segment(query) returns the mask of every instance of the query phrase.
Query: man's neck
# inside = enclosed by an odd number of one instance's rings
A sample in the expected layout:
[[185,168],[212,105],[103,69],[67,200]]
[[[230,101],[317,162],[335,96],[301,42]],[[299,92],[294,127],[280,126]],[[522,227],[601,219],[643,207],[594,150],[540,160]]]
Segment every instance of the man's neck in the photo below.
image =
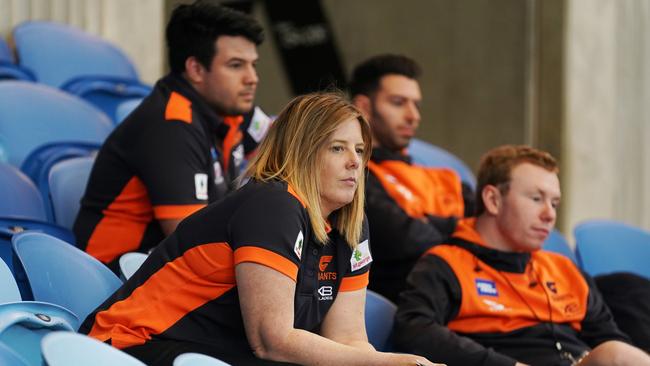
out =
[[488,247],[495,250],[506,252],[514,252],[507,244],[507,239],[502,234],[499,229],[495,218],[486,214],[483,214],[477,217],[475,225],[475,229],[479,235],[483,239],[483,243]]

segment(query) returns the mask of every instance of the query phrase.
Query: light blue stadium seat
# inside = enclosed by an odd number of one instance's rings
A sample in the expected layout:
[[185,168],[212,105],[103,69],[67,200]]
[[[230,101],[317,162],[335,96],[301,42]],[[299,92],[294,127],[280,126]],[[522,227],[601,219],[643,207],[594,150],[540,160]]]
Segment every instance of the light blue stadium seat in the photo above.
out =
[[81,334],[70,332],[59,331],[50,333],[43,338],[41,346],[42,354],[48,366],[113,366],[117,365],[122,366],[144,366],[145,364],[131,356],[115,348],[96,339]]
[[617,272],[630,272],[650,279],[650,232],[620,222],[609,220],[588,220],[577,225],[574,229],[574,234],[576,241],[576,252],[579,264],[587,273],[593,276]]
[[99,261],[77,248],[47,234],[31,232],[16,234],[12,239],[13,248],[26,274],[35,300],[49,302],[63,306],[75,313],[82,320],[123,284],[118,277]]
[[418,139],[412,139],[408,148],[408,151],[412,158],[413,163],[425,166],[434,167],[441,167],[450,168],[456,171],[459,175],[462,181],[469,185],[472,189],[476,189],[476,179],[470,168],[461,160],[457,157],[449,152],[441,148]]
[[37,302],[16,302],[0,304],[0,342],[8,347],[29,365],[38,366],[42,365],[40,346],[42,338],[49,333],[59,330],[72,331],[78,328],[79,324],[78,318],[68,310],[62,307],[52,304]]
[[0,80],[15,79],[19,80],[34,81],[34,75],[30,71],[23,68],[15,64],[12,52],[7,44],[4,39],[0,38]]
[[5,163],[0,162],[0,217],[4,217],[21,218],[46,221],[46,217],[45,206],[38,190],[28,177],[15,167]]
[[140,267],[148,257],[146,254],[137,252],[130,252],[124,254],[120,256],[119,260],[120,276],[123,281],[127,281]]
[[122,102],[120,104],[117,108],[115,113],[116,115],[115,119],[116,123],[120,123],[134,111],[142,102],[143,98],[132,98],[134,99],[129,99]]
[[88,103],[76,97],[63,92],[40,84],[15,81],[5,81],[0,84],[0,160],[4,160],[17,167],[21,167],[26,158],[35,150],[45,144],[60,143],[80,143],[101,144],[112,130],[113,126],[107,116]]
[[48,186],[49,193],[52,205],[54,220],[57,224],[71,230],[80,207],[80,201],[85,191],[86,186],[94,161],[94,157],[80,157],[61,161],[53,166],[49,173]]
[[135,67],[121,50],[102,38],[87,33],[75,27],[54,22],[30,21],[21,24],[14,29],[13,35],[21,65],[32,70],[39,82],[64,90],[85,99],[103,111],[116,122],[116,109],[121,102],[128,99],[147,96],[151,91],[151,87],[140,82]]
[[389,351],[392,349],[391,340],[392,329],[397,306],[389,300],[381,295],[371,290],[367,290],[365,309],[365,321],[367,334],[369,343],[378,351]]
[[173,363],[173,366],[230,366],[230,364],[220,360],[213,357],[202,354],[196,353],[185,353],[176,357]]
[[543,244],[543,249],[549,251],[564,255],[570,259],[577,264],[577,262],[575,254],[562,234],[558,230],[553,229]]
[[19,355],[15,352],[8,346],[1,342],[0,343],[0,365],[23,366],[27,366],[29,365],[26,360]]
[[22,300],[16,281],[13,275],[4,260],[0,260],[0,303],[18,302]]

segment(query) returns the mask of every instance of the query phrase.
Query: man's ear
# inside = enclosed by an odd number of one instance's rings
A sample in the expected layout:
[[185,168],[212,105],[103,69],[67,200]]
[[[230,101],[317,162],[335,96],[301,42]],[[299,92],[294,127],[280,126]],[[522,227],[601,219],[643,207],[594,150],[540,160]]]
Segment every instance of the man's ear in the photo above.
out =
[[185,65],[185,73],[188,80],[193,84],[199,84],[203,83],[206,70],[204,66],[193,56],[186,58]]
[[352,98],[352,102],[361,112],[366,120],[369,120],[371,113],[372,108],[371,107],[371,101],[369,97],[365,95],[361,94],[357,94]]
[[492,185],[486,185],[483,189],[481,194],[482,198],[485,208],[485,212],[491,215],[498,215],[502,206],[502,196],[500,190],[496,186]]

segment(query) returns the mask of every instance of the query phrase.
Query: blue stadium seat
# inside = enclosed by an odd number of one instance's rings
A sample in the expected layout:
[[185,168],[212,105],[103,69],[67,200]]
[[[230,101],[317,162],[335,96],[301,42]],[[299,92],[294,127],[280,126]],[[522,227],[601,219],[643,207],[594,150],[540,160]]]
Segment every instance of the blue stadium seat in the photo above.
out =
[[37,302],[24,302],[17,302],[0,304],[0,342],[8,347],[29,365],[38,366],[43,364],[40,348],[41,341],[46,334],[59,330],[73,331],[79,327],[79,319],[68,310],[62,307],[52,304]]
[[77,248],[47,234],[31,232],[16,234],[12,239],[14,251],[23,267],[30,285],[35,300],[49,302],[63,306],[75,313],[82,320],[123,284],[118,277],[99,261]]
[[564,255],[570,259],[577,264],[577,260],[575,255],[573,251],[564,237],[558,230],[553,229],[543,244],[543,249],[549,251]]
[[113,126],[110,120],[100,111],[81,99],[58,90],[39,84],[14,81],[0,82],[0,160],[4,160],[17,167],[21,167],[26,158],[35,150],[45,144],[60,143],[82,143],[101,144],[112,130]]
[[124,254],[120,256],[119,260],[120,276],[123,281],[127,281],[140,267],[144,262],[147,259],[148,255],[143,253],[135,252],[130,252]]
[[17,302],[22,300],[16,281],[14,277],[6,263],[2,260],[0,260],[0,303]]
[[203,354],[195,353],[185,353],[176,357],[173,363],[173,366],[230,366],[230,364],[215,358]]
[[120,123],[127,117],[139,106],[143,99],[144,98],[135,98],[133,99],[129,99],[120,103],[116,110],[115,115],[115,122]]
[[48,366],[112,366],[116,365],[125,366],[145,366],[145,364],[131,356],[113,347],[98,340],[78,333],[59,331],[50,333],[43,338],[41,349],[44,358]]
[[50,171],[48,179],[48,189],[53,212],[54,221],[59,225],[71,230],[80,207],[80,201],[85,191],[86,186],[94,161],[94,157],[80,157],[64,160],[54,165]]
[[13,79],[20,80],[33,81],[35,80],[34,75],[30,71],[23,68],[15,64],[12,52],[7,44],[4,39],[0,38],[0,80],[15,80]]
[[13,35],[21,65],[32,70],[39,82],[64,90],[87,100],[102,110],[117,123],[115,111],[122,101],[136,97],[144,97],[150,93],[151,87],[140,82],[134,66],[121,50],[104,39],[87,33],[78,28],[54,22],[30,21],[21,24],[14,29]]
[[397,309],[396,305],[386,298],[379,294],[370,290],[367,290],[365,309],[365,318],[366,330],[369,342],[377,351],[391,351],[392,347],[391,342],[391,336],[395,313]]
[[457,157],[449,152],[441,148],[418,139],[412,139],[408,148],[409,153],[412,157],[414,163],[425,166],[434,167],[441,167],[450,168],[456,171],[459,175],[462,181],[469,185],[472,189],[476,189],[476,179],[470,168],[461,160]]
[[0,162],[0,194],[0,217],[4,217],[21,218],[46,221],[46,217],[45,206],[37,189],[28,177],[14,167],[5,163]]
[[0,341],[0,365],[23,366],[29,366],[26,360],[19,355],[15,352],[8,346]]
[[609,220],[588,220],[577,225],[574,229],[574,234],[576,241],[576,252],[579,264],[586,272],[592,276],[617,272],[630,272],[650,279],[650,232],[620,222]]

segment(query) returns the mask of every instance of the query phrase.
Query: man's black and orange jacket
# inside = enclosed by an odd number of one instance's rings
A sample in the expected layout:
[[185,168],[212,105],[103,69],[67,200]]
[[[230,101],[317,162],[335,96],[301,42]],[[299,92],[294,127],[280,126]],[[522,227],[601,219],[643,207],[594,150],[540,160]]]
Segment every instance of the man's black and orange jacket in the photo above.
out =
[[462,183],[457,173],[450,169],[425,167],[412,164],[410,156],[382,148],[374,148],[368,167],[369,172],[366,191],[366,211],[370,224],[370,234],[373,244],[373,255],[374,261],[369,288],[396,302],[399,293],[404,287],[405,279],[419,257],[432,246],[445,241],[453,232],[457,219],[473,212],[473,194],[470,188]]
[[[396,346],[399,350],[422,355],[434,361],[454,365],[514,365],[517,361],[535,365],[571,365],[571,360],[561,352],[569,352],[576,359],[586,351],[607,340],[628,340],[617,327],[611,314],[591,279],[585,275],[567,258],[559,254],[543,251],[528,253],[509,253],[488,248],[474,228],[475,219],[464,219],[459,222],[457,230],[448,243],[431,248],[418,262],[407,280],[407,287],[400,297],[394,332]],[[556,343],[560,344],[561,350],[557,349]]]

